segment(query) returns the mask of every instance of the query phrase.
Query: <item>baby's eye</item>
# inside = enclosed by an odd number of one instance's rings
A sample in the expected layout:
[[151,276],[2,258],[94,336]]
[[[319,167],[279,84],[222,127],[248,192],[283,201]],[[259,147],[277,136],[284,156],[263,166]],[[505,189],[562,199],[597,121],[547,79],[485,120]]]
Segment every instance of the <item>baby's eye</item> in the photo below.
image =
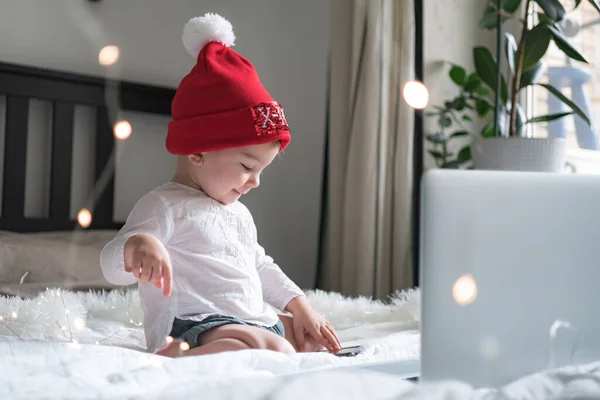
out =
[[249,167],[244,164],[241,164],[243,167],[247,172],[251,172],[252,170],[253,169]]

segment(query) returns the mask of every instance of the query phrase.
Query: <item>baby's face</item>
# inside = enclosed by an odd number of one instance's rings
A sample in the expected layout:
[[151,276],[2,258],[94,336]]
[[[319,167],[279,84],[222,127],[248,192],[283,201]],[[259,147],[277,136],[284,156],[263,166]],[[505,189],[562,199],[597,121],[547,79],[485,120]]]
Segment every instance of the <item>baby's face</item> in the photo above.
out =
[[194,170],[194,180],[198,182],[203,191],[216,200],[224,204],[230,204],[236,201],[243,195],[247,193],[252,189],[258,187],[260,183],[260,176],[263,171],[276,157],[280,148],[279,143],[267,143],[263,144],[204,153],[200,164]]

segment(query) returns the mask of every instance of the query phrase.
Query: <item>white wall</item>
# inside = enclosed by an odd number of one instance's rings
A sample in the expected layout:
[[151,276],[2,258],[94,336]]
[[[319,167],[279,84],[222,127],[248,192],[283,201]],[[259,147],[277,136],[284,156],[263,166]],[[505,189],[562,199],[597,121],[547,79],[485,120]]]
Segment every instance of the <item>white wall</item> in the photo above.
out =
[[[323,155],[329,8],[328,0],[126,0],[103,0],[95,4],[80,0],[0,0],[0,60],[86,74],[101,75],[105,72],[97,63],[97,53],[105,44],[117,44],[122,51],[117,71],[123,79],[145,83],[175,87],[195,62],[185,51],[181,43],[181,31],[187,19],[209,12],[219,13],[231,21],[237,36],[236,49],[254,63],[266,87],[284,107],[293,132],[292,144],[265,174],[261,188],[247,196],[244,201],[254,213],[262,243],[288,274],[302,287],[312,287],[316,268]],[[130,116],[134,131],[132,138],[119,146],[118,157],[116,217],[124,217],[135,200],[145,191],[169,178],[174,161],[163,148],[167,119],[156,119],[153,124],[147,117]],[[28,183],[31,208],[39,202],[38,184]],[[90,175],[82,150],[77,159],[83,175]],[[75,147],[91,150],[81,138]],[[75,194],[73,198],[76,203],[83,202],[82,196]],[[150,154],[143,165],[141,154]]]

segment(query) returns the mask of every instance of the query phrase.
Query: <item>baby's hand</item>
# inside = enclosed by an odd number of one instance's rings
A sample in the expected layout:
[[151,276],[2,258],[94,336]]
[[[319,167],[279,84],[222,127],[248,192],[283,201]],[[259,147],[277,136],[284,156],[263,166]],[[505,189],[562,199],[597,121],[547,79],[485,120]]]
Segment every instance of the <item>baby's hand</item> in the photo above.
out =
[[311,308],[304,296],[299,296],[292,300],[286,308],[293,314],[293,327],[295,340],[300,351],[304,351],[305,341],[305,334],[309,335],[318,343],[327,349],[329,352],[334,353],[341,350],[341,345],[333,327],[325,318]]
[[163,244],[157,239],[151,235],[139,234],[131,237],[127,240],[124,250],[124,257],[125,271],[130,272],[142,283],[153,283],[158,289],[163,288],[163,292],[165,296],[170,296],[172,285],[172,270],[167,251]]

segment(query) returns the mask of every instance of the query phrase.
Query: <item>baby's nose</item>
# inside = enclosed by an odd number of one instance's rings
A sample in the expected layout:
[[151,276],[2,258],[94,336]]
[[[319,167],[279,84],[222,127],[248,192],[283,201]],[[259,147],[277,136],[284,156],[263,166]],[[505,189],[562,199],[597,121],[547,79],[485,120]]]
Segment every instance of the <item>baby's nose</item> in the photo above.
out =
[[247,182],[247,186],[254,188],[258,187],[260,184],[260,178],[258,174],[254,174]]

